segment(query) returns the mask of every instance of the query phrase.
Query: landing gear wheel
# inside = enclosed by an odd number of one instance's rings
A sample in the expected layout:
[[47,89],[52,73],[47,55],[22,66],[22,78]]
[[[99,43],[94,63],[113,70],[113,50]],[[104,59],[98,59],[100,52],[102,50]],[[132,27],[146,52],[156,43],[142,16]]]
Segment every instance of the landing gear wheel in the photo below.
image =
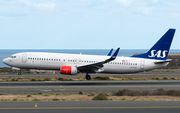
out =
[[21,72],[19,72],[18,75],[21,75]]
[[91,79],[91,76],[87,74],[85,77],[88,81],[89,80]]

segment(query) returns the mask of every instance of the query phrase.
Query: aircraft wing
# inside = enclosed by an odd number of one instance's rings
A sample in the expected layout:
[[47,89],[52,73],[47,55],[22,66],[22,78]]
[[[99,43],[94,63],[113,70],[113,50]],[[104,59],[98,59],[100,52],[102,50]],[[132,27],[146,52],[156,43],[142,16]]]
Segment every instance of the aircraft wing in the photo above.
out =
[[78,70],[80,70],[82,72],[102,72],[103,71],[102,66],[103,68],[103,64],[107,63],[116,59],[118,53],[120,48],[118,48],[115,52],[110,58],[103,61],[98,62],[94,63],[86,64],[77,66]]
[[106,56],[111,56],[113,49],[111,49],[107,54]]

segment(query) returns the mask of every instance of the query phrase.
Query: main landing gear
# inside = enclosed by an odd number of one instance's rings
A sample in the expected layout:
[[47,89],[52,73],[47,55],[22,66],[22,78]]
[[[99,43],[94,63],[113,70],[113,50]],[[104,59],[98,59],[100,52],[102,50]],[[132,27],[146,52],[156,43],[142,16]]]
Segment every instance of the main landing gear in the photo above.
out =
[[88,81],[89,80],[91,79],[91,76],[87,73],[85,77]]

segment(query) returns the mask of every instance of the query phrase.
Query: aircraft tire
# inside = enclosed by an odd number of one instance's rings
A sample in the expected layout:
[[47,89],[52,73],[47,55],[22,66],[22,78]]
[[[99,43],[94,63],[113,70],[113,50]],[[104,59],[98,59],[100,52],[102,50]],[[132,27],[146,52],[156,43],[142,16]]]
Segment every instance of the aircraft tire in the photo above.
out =
[[89,80],[91,79],[91,76],[87,74],[85,77],[88,81]]
[[18,72],[18,75],[21,75],[21,72]]

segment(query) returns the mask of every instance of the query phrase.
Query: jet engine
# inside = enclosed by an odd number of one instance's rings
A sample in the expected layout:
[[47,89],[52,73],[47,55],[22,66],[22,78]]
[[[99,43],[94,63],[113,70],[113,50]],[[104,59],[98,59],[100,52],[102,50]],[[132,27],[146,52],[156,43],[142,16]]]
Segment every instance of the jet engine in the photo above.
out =
[[71,66],[61,66],[60,70],[61,72],[61,74],[76,75],[78,72],[77,67]]

